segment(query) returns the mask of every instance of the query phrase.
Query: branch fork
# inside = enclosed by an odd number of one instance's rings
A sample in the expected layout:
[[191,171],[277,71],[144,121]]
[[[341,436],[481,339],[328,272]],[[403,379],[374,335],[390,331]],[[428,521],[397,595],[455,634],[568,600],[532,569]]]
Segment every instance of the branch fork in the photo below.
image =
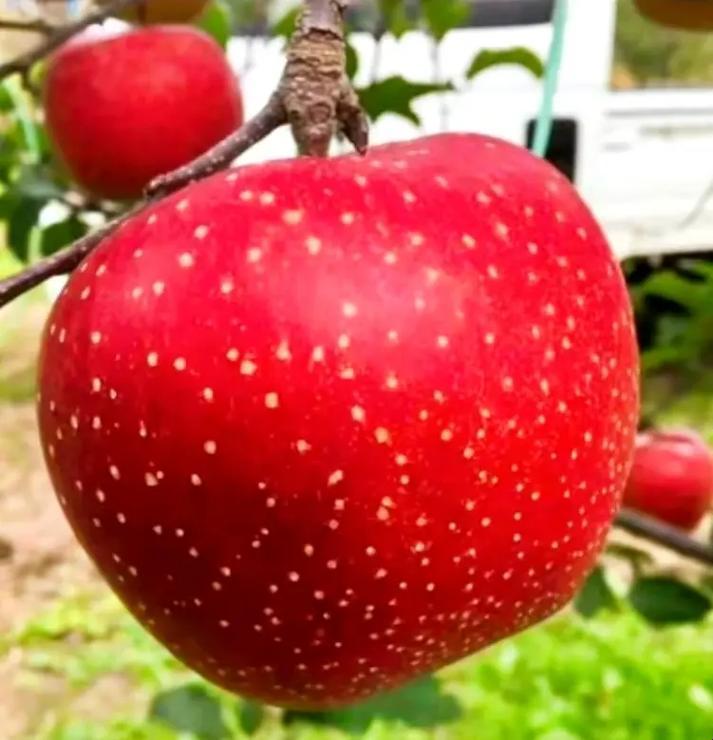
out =
[[368,145],[368,121],[346,72],[346,46],[343,27],[344,0],[307,0],[288,48],[286,65],[277,88],[266,105],[252,120],[203,155],[187,165],[153,180],[145,190],[148,198],[162,197],[190,183],[227,167],[241,154],[277,128],[289,123],[300,154],[324,157],[328,156],[330,143],[336,134],[344,134],[359,153],[365,153]]

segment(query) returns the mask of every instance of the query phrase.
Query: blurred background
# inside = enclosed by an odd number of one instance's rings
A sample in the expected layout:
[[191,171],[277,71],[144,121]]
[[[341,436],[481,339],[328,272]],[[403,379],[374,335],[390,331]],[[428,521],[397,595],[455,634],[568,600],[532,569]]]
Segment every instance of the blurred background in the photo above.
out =
[[[609,549],[574,606],[542,626],[392,695],[351,710],[318,716],[287,714],[229,697],[187,672],[133,622],[99,579],[73,539],[54,500],[40,455],[34,419],[35,365],[41,327],[61,281],[53,281],[0,310],[0,737],[4,740],[171,740],[177,738],[338,739],[591,740],[709,740],[713,735],[713,575],[710,569],[616,530]],[[686,426],[713,444],[713,32],[674,31],[643,18],[633,0],[570,0],[547,158],[572,179],[599,218],[625,270],[636,314],[642,353],[643,427]],[[553,31],[554,0],[359,0],[349,12],[349,68],[372,122],[375,143],[447,130],[480,131],[531,146],[542,109]],[[0,277],[61,248],[126,205],[92,200],[74,188],[52,158],[35,87],[41,84],[41,64],[25,82],[12,77],[0,84]],[[248,117],[259,110],[280,77],[285,41],[295,23],[294,1],[216,0],[196,22],[223,46],[241,82]],[[37,17],[63,24],[89,10],[90,2],[0,0],[0,20]],[[246,163],[295,154],[289,133],[280,130],[243,156]],[[0,64],[33,47],[42,36],[0,29]],[[703,542],[711,539],[710,514],[694,535]]]

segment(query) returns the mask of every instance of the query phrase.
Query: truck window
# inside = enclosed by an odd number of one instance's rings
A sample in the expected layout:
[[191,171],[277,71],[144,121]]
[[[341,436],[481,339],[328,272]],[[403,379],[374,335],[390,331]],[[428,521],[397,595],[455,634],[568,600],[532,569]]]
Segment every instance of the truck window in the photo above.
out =
[[469,26],[473,27],[504,26],[518,26],[547,23],[551,20],[554,7],[554,0],[474,0]]
[[[518,26],[547,23],[551,21],[555,0],[466,0],[471,9],[466,22],[461,26],[473,28]],[[372,32],[377,31],[381,19],[378,0],[363,0],[350,8],[349,15],[351,22],[356,29]],[[420,17],[420,0],[402,0],[407,17],[416,19]]]
[[[573,182],[576,178],[576,163],[578,139],[578,125],[576,119],[558,118],[553,121],[552,131],[546,153],[544,158],[555,166],[563,175]],[[533,143],[536,124],[535,120],[529,120],[526,129],[525,145],[530,148]]]

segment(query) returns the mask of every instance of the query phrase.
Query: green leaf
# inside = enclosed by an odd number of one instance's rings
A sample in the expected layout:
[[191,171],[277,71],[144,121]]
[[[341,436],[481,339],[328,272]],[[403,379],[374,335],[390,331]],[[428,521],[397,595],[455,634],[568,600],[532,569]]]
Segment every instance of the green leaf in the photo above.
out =
[[607,546],[607,553],[621,559],[628,561],[635,569],[639,569],[649,564],[654,560],[650,553],[635,547],[617,543],[612,543]]
[[428,30],[437,40],[441,40],[451,29],[461,26],[467,21],[471,11],[470,3],[460,0],[421,0],[421,5],[424,17]]
[[362,105],[373,122],[386,113],[399,115],[419,126],[420,121],[412,106],[413,102],[418,98],[429,94],[450,91],[454,88],[450,83],[418,83],[410,82],[399,76],[394,76],[375,83],[359,91],[359,95]]
[[43,203],[27,198],[17,199],[8,217],[7,232],[7,245],[13,254],[23,262],[27,262],[29,258],[32,231],[37,222]]
[[413,27],[406,12],[406,4],[401,0],[380,0],[379,4],[385,28],[398,39],[407,31]]
[[532,51],[524,47],[513,47],[506,49],[484,49],[475,55],[466,73],[467,79],[472,79],[482,72],[495,66],[506,65],[517,65],[523,67],[532,73],[535,77],[540,78],[544,75],[544,65],[541,59]]
[[246,735],[251,736],[257,732],[262,724],[265,716],[264,707],[260,704],[253,702],[246,701],[240,706],[239,715],[239,720],[241,729]]
[[707,596],[691,586],[671,578],[665,577],[651,577],[638,580],[634,585],[629,595],[630,601],[635,610],[649,622],[656,625],[674,624],[699,621],[705,617],[711,609],[713,605]]
[[179,732],[191,733],[202,740],[220,740],[227,739],[229,735],[227,728],[223,721],[220,704],[201,684],[190,684],[178,688],[160,693],[154,697],[149,714],[149,720],[161,722],[173,728]]
[[7,87],[8,82],[4,82],[6,83],[0,84],[0,112],[5,113],[11,112],[14,108],[14,103],[13,98],[10,92]]
[[71,216],[67,220],[53,224],[42,231],[40,238],[40,248],[42,256],[47,256],[52,254],[85,235],[88,230],[87,226],[75,216]]
[[578,612],[584,617],[589,618],[595,615],[602,610],[607,609],[612,609],[616,607],[616,599],[606,580],[605,573],[602,567],[597,567],[590,575],[574,601],[574,605]]
[[330,726],[357,736],[362,736],[377,719],[400,722],[409,727],[418,728],[427,728],[440,726],[454,721],[460,717],[462,710],[455,697],[443,693],[440,681],[430,676],[419,680],[397,691],[385,694],[353,708],[317,713],[288,712],[285,717],[285,723],[302,722]]
[[694,313],[702,311],[707,312],[709,308],[710,294],[713,289],[713,266],[700,262],[690,266],[687,270],[688,275],[678,274],[669,270],[657,271],[643,283],[638,289],[639,296],[662,298],[676,303]]
[[220,0],[215,0],[209,5],[208,5],[196,22],[196,26],[212,36],[221,47],[225,49],[232,34],[232,24],[233,20],[231,10],[225,3]]
[[354,79],[355,76],[358,70],[359,63],[359,59],[357,51],[351,43],[347,42],[346,49],[346,68],[347,74],[350,79]]
[[7,221],[16,205],[16,199],[11,191],[5,191],[0,196],[0,221]]
[[288,38],[292,35],[295,29],[298,16],[300,12],[300,8],[293,8],[284,14],[281,18],[276,21],[271,30],[273,36]]
[[14,186],[21,195],[45,203],[52,199],[58,199],[64,197],[65,191],[54,180],[54,173],[49,167],[43,166],[28,167],[23,168],[17,181]]

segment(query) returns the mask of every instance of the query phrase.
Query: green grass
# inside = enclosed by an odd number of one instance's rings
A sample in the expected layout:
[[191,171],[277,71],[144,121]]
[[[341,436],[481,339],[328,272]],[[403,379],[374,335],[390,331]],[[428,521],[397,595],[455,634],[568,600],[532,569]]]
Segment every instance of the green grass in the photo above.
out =
[[[289,725],[278,712],[267,712],[253,737],[262,740],[338,740],[355,736],[371,740],[665,740],[710,740],[713,733],[713,622],[655,631],[627,611],[588,621],[570,613],[442,672],[437,681],[427,680],[398,695],[350,712],[334,713],[320,719],[293,716]],[[37,686],[48,673],[65,676],[72,688],[62,706],[53,705],[39,724],[35,740],[186,740],[197,736],[173,732],[169,727],[145,720],[153,694],[196,682],[205,690],[204,700],[222,715],[215,719],[231,738],[247,737],[240,724],[254,707],[207,686],[186,671],[134,623],[112,597],[93,602],[79,597],[63,601],[0,643],[2,650],[23,649],[23,684]],[[77,702],[103,678],[119,675],[127,681],[125,708],[97,721],[77,717]]]

